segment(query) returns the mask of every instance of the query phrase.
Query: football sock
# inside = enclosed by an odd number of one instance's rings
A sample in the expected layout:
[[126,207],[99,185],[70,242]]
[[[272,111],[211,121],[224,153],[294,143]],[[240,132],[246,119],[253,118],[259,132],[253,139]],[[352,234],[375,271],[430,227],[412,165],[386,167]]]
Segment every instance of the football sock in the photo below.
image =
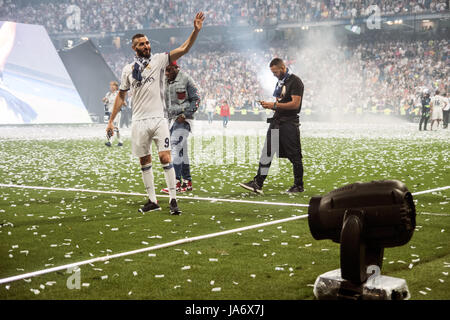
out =
[[162,164],[164,171],[166,181],[169,192],[170,199],[176,199],[176,182],[175,171],[173,165],[171,162],[166,164]]
[[145,188],[149,197],[150,201],[157,203],[156,195],[155,191],[154,182],[154,177],[151,163],[143,165],[141,165],[142,175]]
[[121,136],[119,130],[116,131],[118,143],[122,143]]

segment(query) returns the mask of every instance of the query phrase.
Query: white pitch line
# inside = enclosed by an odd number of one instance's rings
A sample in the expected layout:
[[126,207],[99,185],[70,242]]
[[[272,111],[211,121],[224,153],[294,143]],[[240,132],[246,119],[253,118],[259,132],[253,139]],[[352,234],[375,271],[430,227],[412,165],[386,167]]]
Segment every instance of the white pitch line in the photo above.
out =
[[[20,188],[41,190],[62,191],[84,192],[91,193],[95,193],[108,194],[119,195],[142,196],[147,196],[147,194],[135,193],[131,193],[116,191],[91,190],[89,189],[65,188],[50,187],[36,186],[32,186],[9,184],[0,184],[0,187]],[[269,205],[284,206],[305,207],[309,207],[309,204],[288,203],[276,202],[256,201],[233,199],[212,198],[202,197],[197,197],[177,196],[178,199],[197,200],[216,202],[246,203],[251,204],[258,204]],[[423,194],[450,189],[450,186],[445,186],[443,187],[426,190],[412,193],[413,196]],[[157,195],[157,197],[169,197],[169,195]]]
[[424,193],[429,193],[437,191],[441,191],[443,190],[450,189],[450,186],[446,186],[442,187],[433,189],[426,190],[412,193],[413,197],[415,195],[426,194]]
[[[64,265],[47,269],[40,270],[20,275],[0,279],[0,284],[11,282],[53,272],[72,268],[101,261],[106,261],[112,259],[135,254],[169,247],[181,244],[229,234],[285,222],[307,218],[309,215],[301,215],[254,225],[224,231],[195,237],[181,239],[167,243],[112,255],[100,257]],[[68,188],[58,188],[44,187],[28,186],[8,184],[0,184],[0,187],[7,187],[31,189],[37,189],[59,191],[68,191],[85,192],[111,194],[133,195],[146,196],[138,193],[131,193],[108,191]],[[182,198],[196,200],[221,201],[236,202],[278,205],[308,206],[308,205],[284,203],[263,202],[227,199],[201,198],[190,197],[179,197]],[[450,186],[438,188],[413,193],[413,195],[428,193],[436,191],[445,190],[450,188]],[[159,196],[168,197],[163,195]]]
[[0,284],[6,283],[29,278],[49,273],[72,268],[101,261],[105,261],[121,257],[145,252],[169,247],[191,242],[239,232],[286,222],[296,220],[307,218],[309,215],[301,215],[267,222],[234,229],[193,237],[181,239],[174,241],[149,247],[139,249],[95,258],[46,269],[0,279]]
[[[58,191],[67,191],[82,192],[93,193],[108,194],[119,195],[142,196],[147,196],[147,194],[135,193],[129,193],[117,191],[111,191],[93,190],[87,189],[65,188],[50,187],[34,186],[30,186],[10,184],[0,184],[0,187],[22,188],[27,189],[45,190]],[[286,206],[305,207],[309,207],[309,204],[288,203],[276,202],[255,201],[234,199],[211,198],[205,197],[197,197],[177,196],[177,199],[198,200],[214,202],[224,202],[241,203],[256,204],[269,205]],[[170,195],[157,195],[157,197],[164,197],[168,198]]]
[[450,217],[450,214],[442,213],[436,213],[424,212],[420,212],[416,214],[424,215],[439,216],[446,216]]

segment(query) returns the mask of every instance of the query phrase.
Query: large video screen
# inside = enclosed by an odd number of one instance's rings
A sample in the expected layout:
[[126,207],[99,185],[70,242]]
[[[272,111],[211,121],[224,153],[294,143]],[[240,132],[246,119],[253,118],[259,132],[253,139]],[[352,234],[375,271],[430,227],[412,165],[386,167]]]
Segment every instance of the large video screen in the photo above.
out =
[[47,33],[43,26],[0,21],[0,124],[28,124],[51,123],[92,123],[91,119],[67,71]]

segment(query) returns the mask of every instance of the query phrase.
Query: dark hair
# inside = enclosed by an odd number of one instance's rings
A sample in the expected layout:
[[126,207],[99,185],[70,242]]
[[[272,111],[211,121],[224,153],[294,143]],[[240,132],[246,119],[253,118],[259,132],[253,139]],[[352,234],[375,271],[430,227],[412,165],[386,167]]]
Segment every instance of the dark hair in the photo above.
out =
[[135,43],[135,41],[134,43],[135,39],[136,39],[144,37],[147,37],[143,34],[139,33],[137,34],[135,34],[132,38],[132,46],[134,49]]
[[275,65],[278,66],[284,66],[284,62],[283,61],[281,58],[274,58],[270,63],[270,67],[275,66]]
[[132,42],[133,41],[138,38],[145,37],[145,35],[140,33],[137,33],[139,34],[135,34],[132,38]]
[[440,93],[439,89],[438,91],[437,89],[435,92],[435,95],[439,95]]

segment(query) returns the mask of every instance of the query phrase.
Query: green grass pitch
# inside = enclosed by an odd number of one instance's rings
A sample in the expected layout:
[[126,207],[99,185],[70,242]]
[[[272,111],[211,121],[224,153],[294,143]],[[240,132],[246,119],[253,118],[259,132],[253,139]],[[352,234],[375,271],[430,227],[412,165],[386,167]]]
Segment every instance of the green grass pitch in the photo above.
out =
[[[331,137],[307,136],[302,138],[305,173],[305,192],[299,196],[282,193],[292,185],[292,166],[283,158],[275,165],[266,182],[263,195],[251,194],[238,186],[238,182],[246,182],[254,176],[263,136],[218,136],[210,138],[192,138],[190,142],[194,191],[182,195],[193,198],[179,200],[182,216],[169,216],[168,198],[159,197],[162,211],[145,214],[138,213],[137,209],[147,200],[144,196],[0,187],[0,278],[7,277],[192,237],[248,226],[307,213],[307,208],[287,206],[224,202],[219,199],[232,199],[308,204],[311,196],[324,194],[340,186],[358,181],[397,179],[405,183],[412,193],[450,185],[449,140],[442,139]],[[314,299],[313,286],[315,279],[322,273],[339,268],[339,245],[328,240],[315,241],[310,234],[306,218],[283,223],[81,266],[78,273],[63,270],[0,285],[0,299],[123,299],[186,300],[259,299],[292,300]],[[19,140],[5,139],[0,141],[0,183],[5,184],[144,193],[138,161],[131,156],[130,140],[126,137],[124,147],[105,148],[101,138],[83,139],[72,138],[61,140]],[[450,281],[450,189],[414,196],[417,212],[417,227],[411,240],[406,246],[385,249],[382,274],[406,279],[412,299],[450,299],[449,285]],[[165,186],[163,172],[154,152],[154,169],[157,192]],[[214,201],[195,200],[195,196],[218,198]],[[217,141],[222,149],[217,158]]]

